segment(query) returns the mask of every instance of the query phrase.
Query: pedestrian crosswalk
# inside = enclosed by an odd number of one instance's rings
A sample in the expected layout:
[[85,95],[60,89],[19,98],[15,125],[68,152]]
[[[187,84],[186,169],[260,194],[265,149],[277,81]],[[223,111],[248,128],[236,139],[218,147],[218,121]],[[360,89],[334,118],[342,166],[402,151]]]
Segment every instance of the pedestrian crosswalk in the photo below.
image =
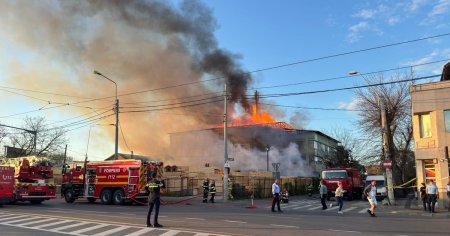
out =
[[[326,210],[321,210],[322,206],[319,200],[314,200],[306,199],[308,200],[303,200],[291,201],[287,204],[281,204],[281,209],[289,211],[308,212],[318,211],[323,212],[338,212],[338,207],[334,202],[332,208],[328,204]],[[366,213],[368,208],[368,203],[361,201],[356,201],[350,202],[346,201],[342,210],[344,212],[352,212],[360,214]],[[266,206],[266,208],[271,208],[271,206]]]
[[222,236],[221,234],[217,234],[170,229],[141,227],[132,225],[123,225],[112,223],[111,224],[102,222],[73,219],[64,219],[48,216],[29,215],[10,212],[0,212],[0,225],[23,228],[51,233],[55,233],[63,235],[90,236],[143,236],[147,235],[164,236],[179,236],[183,235],[198,236]]

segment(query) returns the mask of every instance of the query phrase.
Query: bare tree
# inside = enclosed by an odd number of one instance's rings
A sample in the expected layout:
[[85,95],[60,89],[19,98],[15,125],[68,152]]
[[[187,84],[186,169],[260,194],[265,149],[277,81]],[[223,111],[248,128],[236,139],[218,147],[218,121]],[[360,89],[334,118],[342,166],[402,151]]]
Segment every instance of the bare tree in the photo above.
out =
[[[359,114],[359,126],[369,142],[365,144],[372,149],[376,155],[378,160],[383,160],[385,159],[382,141],[381,112],[381,107],[384,106],[386,113],[386,122],[388,127],[386,131],[389,145],[387,147],[392,159],[394,178],[394,185],[404,181],[406,177],[405,172],[412,170],[405,169],[407,163],[410,163],[415,158],[412,154],[412,134],[409,89],[413,82],[404,82],[402,83],[395,83],[360,89],[356,90],[356,96],[358,100],[358,109],[362,110]],[[412,78],[412,74],[396,74],[387,79],[380,73],[375,75],[367,76],[363,77],[367,84],[371,84],[402,80]]]
[[30,155],[34,154],[38,156],[41,156],[55,153],[60,151],[67,142],[64,129],[60,128],[49,128],[45,121],[45,117],[26,117],[25,120],[25,124],[22,128],[36,132],[36,136],[28,132],[22,132],[18,134],[14,134],[9,137],[13,146],[22,149],[23,151],[22,155]]

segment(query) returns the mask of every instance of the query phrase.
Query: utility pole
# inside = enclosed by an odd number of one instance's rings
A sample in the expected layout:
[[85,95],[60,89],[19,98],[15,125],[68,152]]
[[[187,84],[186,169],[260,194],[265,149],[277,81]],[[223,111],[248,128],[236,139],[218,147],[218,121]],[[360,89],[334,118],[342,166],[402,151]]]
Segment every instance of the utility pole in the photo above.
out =
[[266,159],[266,171],[269,171],[269,155],[270,147],[271,146],[267,145],[266,150],[267,154]]
[[[381,115],[383,146],[385,156],[385,160],[388,160],[392,161],[389,149],[390,146],[388,134],[388,126],[386,118],[386,109],[385,111],[384,101],[381,101],[377,93],[378,100],[379,106],[380,104]],[[391,168],[386,168],[386,175],[388,191],[388,197],[390,204],[395,205],[395,201],[393,188],[393,184],[392,165]]]
[[224,202],[226,203],[228,199],[228,171],[230,167],[229,166],[228,158],[227,143],[227,136],[228,116],[228,93],[227,84],[225,81],[224,98],[224,169],[223,186]]
[[66,143],[65,148],[64,159],[63,164],[66,164],[67,158],[67,145]]
[[114,159],[117,160],[118,158],[118,134],[119,116],[119,101],[117,93],[117,83],[109,78],[98,71],[94,70],[94,74],[101,76],[111,82],[115,84],[115,96],[116,100],[115,107],[114,109],[116,114],[115,133],[115,150],[114,155],[115,153]]

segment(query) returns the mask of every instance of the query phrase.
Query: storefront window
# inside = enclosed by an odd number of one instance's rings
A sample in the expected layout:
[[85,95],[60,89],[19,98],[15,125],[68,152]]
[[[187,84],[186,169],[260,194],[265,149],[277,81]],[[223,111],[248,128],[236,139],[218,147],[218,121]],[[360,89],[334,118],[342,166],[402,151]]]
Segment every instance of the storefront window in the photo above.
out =
[[426,138],[431,137],[431,120],[429,112],[428,114],[423,114],[419,115],[420,136],[422,138]]
[[450,110],[445,110],[444,112],[445,128],[446,132],[450,132]]

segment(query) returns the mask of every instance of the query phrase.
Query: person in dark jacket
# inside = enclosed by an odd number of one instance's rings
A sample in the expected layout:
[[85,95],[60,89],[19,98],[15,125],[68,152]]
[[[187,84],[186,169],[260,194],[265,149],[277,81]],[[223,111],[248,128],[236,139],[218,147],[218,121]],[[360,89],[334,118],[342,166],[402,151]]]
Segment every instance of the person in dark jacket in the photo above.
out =
[[211,203],[215,203],[214,199],[216,192],[215,181],[213,180],[212,179],[211,184],[209,188],[209,192],[211,195],[210,201]]
[[147,227],[152,227],[151,222],[150,224],[151,214],[154,208],[155,208],[155,212],[154,221],[153,227],[162,227],[164,226],[158,223],[158,219],[160,204],[161,188],[165,187],[164,186],[164,183],[159,179],[161,178],[157,178],[157,173],[155,172],[151,174],[151,178],[148,182],[146,186],[146,188],[149,192],[148,201],[149,208],[147,216]]
[[208,178],[204,180],[203,183],[202,187],[203,189],[203,203],[207,203],[208,201],[209,184],[209,179]]
[[427,211],[427,199],[426,188],[425,183],[421,183],[422,186],[421,186],[419,190],[420,192],[420,198],[422,201],[424,211]]

